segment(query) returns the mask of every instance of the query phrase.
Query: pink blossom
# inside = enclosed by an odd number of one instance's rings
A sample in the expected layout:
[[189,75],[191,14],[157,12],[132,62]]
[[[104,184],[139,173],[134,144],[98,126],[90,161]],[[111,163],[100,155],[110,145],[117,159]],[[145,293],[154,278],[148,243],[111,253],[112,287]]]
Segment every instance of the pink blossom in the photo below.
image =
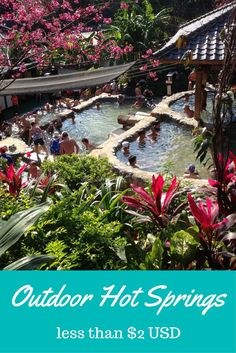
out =
[[103,18],[103,23],[106,24],[111,24],[112,23],[112,19],[110,18]]
[[120,5],[120,9],[124,10],[128,10],[129,8],[129,4],[124,2],[121,2]]
[[145,64],[138,69],[141,71],[147,71],[148,67],[147,64]]

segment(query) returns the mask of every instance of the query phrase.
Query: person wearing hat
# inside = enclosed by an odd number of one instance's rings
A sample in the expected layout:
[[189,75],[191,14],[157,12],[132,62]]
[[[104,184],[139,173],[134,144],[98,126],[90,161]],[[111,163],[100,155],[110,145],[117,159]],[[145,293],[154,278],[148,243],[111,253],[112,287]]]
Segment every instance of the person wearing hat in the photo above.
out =
[[190,164],[188,167],[188,169],[189,170],[185,171],[184,176],[184,178],[201,179],[200,178],[198,171],[195,169],[195,165],[194,164]]
[[60,135],[58,131],[55,131],[52,139],[50,142],[50,153],[54,156],[59,155],[60,153]]
[[12,157],[8,154],[7,155],[8,147],[6,146],[4,146],[0,148],[0,157],[6,159],[6,160],[8,164],[9,165],[14,164]]
[[129,147],[129,142],[128,141],[124,141],[123,143],[122,141],[122,151],[125,156],[128,156],[130,154]]

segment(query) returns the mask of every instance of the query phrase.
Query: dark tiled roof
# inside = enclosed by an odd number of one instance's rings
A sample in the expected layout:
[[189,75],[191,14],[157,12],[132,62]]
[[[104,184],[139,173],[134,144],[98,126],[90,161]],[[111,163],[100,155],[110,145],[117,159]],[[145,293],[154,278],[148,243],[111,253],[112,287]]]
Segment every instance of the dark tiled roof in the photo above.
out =
[[[187,23],[180,27],[180,28],[176,35],[169,40],[163,48],[154,53],[160,60],[171,61],[179,61],[187,51],[191,50],[193,55],[192,60],[195,61],[222,61],[224,57],[224,45],[220,36],[222,29],[226,26],[231,10],[236,7],[236,0],[233,0],[230,4],[226,5],[207,14]],[[176,46],[176,42],[181,35],[187,36],[187,47],[179,49]]]

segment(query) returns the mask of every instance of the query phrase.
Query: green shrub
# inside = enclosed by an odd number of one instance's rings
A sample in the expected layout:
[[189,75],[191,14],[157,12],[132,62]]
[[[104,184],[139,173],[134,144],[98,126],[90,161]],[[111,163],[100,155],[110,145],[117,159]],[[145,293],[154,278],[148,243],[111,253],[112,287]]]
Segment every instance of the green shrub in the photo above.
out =
[[27,209],[33,206],[33,200],[28,197],[27,196],[22,194],[18,196],[13,196],[6,191],[3,187],[0,187],[0,218],[7,220],[9,217],[17,212]]
[[84,183],[88,183],[88,186],[93,187],[98,187],[104,182],[106,178],[110,178],[114,177],[114,173],[112,172],[111,167],[107,159],[104,159],[87,156],[73,155],[71,156],[65,155],[56,158],[55,162],[44,162],[42,167],[44,171],[53,175],[53,174],[57,173],[62,180],[72,190],[76,190]]
[[91,206],[92,196],[89,199],[81,200],[81,189],[53,205],[50,209],[35,226],[31,227],[30,231],[25,238],[22,245],[28,255],[35,252],[44,253],[55,256],[56,260],[51,268],[56,269],[109,269],[116,269],[121,267],[120,260],[113,249],[125,245],[122,229],[122,224],[116,221],[107,222],[106,218],[102,212],[95,206]]

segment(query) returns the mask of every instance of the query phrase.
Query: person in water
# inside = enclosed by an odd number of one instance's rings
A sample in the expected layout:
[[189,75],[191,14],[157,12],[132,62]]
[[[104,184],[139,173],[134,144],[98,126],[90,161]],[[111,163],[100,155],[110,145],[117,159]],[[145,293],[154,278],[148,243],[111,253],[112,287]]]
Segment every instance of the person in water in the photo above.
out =
[[139,166],[137,164],[137,160],[136,156],[132,155],[128,158],[129,165],[134,168],[139,168]]
[[152,133],[148,134],[148,139],[153,140],[151,141],[156,141],[158,136],[159,136],[160,128],[160,122],[158,122],[154,124],[151,128],[151,132]]
[[83,145],[84,145],[86,150],[89,151],[94,150],[92,149],[96,148],[94,144],[93,146],[92,142],[91,144],[87,138],[83,138],[82,141]]
[[185,104],[184,108],[184,112],[187,116],[189,118],[193,118],[194,116],[194,111],[190,109],[189,105],[187,104]]
[[60,153],[61,155],[66,154],[70,155],[75,153],[78,154],[79,152],[79,147],[77,143],[74,139],[70,139],[68,133],[64,131],[61,136],[62,140],[60,142]]
[[144,98],[140,96],[138,97],[137,98],[135,102],[132,107],[138,109],[142,108],[144,105]]
[[129,146],[129,142],[128,141],[124,141],[123,143],[122,141],[122,151],[124,155],[124,156],[128,156],[130,153]]
[[101,104],[98,100],[98,102],[96,102],[96,108],[98,111],[101,110]]
[[195,168],[195,165],[191,164],[188,166],[188,170],[186,172],[185,170],[184,177],[184,178],[195,179],[200,179],[199,173],[198,172]]
[[141,130],[138,132],[138,136],[137,141],[140,143],[145,143],[146,139],[146,134],[145,130]]

